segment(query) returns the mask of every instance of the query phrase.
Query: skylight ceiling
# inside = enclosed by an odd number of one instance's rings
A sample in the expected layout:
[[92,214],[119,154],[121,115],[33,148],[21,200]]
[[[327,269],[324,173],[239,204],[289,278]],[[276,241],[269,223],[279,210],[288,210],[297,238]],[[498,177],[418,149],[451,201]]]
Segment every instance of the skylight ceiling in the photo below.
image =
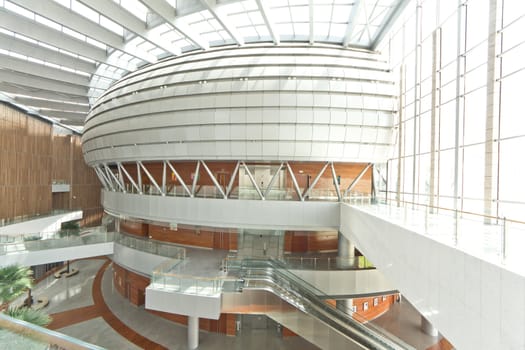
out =
[[226,45],[242,45],[261,42],[279,44],[289,42],[327,43],[374,50],[390,26],[410,0],[111,0],[0,0],[0,92],[19,103],[64,124],[81,126],[88,107],[116,80],[131,71],[169,56]]

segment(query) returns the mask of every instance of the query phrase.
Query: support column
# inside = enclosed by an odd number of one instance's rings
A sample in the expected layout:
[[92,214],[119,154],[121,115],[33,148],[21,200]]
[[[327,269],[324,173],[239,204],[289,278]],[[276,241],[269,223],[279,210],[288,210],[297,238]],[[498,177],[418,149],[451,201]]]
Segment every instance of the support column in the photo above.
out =
[[351,315],[352,311],[353,301],[353,299],[342,299],[340,300],[336,300],[336,308],[342,311],[347,315]]
[[426,334],[434,337],[438,336],[438,330],[423,316],[421,316],[421,327],[422,331]]
[[486,216],[484,220],[487,225],[493,223],[489,217],[498,215],[498,204],[496,201],[498,198],[498,171],[499,161],[498,157],[499,153],[499,117],[500,95],[500,73],[501,57],[497,57],[501,52],[501,33],[498,32],[498,26],[501,21],[501,0],[491,0],[489,3],[489,16],[487,64],[487,88],[485,130],[484,195],[484,213]]
[[188,316],[188,349],[192,350],[197,348],[199,345],[199,318],[195,316]]
[[337,267],[343,268],[347,267],[352,264],[351,258],[355,257],[355,245],[342,234],[338,232],[338,260]]

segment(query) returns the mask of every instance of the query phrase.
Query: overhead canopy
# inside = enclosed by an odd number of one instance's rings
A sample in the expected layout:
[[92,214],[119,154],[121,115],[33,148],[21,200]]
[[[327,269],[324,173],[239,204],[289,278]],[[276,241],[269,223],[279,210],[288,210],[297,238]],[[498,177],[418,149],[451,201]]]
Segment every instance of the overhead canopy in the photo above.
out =
[[65,124],[81,127],[88,107],[116,80],[131,71],[169,56],[226,45],[245,45],[261,42],[279,44],[293,42],[318,42],[374,50],[410,0],[116,0],[112,1],[84,0],[0,0],[0,91],[18,103]]

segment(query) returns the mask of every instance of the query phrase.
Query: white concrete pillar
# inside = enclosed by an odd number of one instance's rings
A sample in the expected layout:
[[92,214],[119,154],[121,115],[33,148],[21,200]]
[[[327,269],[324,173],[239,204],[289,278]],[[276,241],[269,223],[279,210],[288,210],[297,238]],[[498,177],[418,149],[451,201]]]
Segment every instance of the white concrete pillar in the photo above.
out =
[[188,349],[192,350],[197,348],[199,345],[199,318],[195,316],[188,316]]
[[426,334],[434,337],[438,336],[438,330],[423,316],[421,316],[421,327],[422,331]]
[[337,266],[343,268],[347,267],[352,264],[351,259],[348,259],[355,257],[355,245],[343,235],[340,233],[338,233],[338,258],[339,258]]

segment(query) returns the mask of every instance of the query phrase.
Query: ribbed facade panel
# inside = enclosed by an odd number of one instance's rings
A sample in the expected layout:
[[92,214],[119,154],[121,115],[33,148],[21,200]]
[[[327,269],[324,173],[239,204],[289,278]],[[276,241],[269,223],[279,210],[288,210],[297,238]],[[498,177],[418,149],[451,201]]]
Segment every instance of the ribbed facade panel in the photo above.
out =
[[97,101],[87,118],[83,138],[83,148],[86,161],[91,165],[115,161],[164,159],[183,160],[194,159],[215,160],[263,160],[371,162],[384,161],[390,154],[394,140],[394,120],[396,108],[395,87],[386,63],[373,53],[330,47],[296,46],[292,47],[260,46],[220,49],[173,58],[144,68],[120,80]]

